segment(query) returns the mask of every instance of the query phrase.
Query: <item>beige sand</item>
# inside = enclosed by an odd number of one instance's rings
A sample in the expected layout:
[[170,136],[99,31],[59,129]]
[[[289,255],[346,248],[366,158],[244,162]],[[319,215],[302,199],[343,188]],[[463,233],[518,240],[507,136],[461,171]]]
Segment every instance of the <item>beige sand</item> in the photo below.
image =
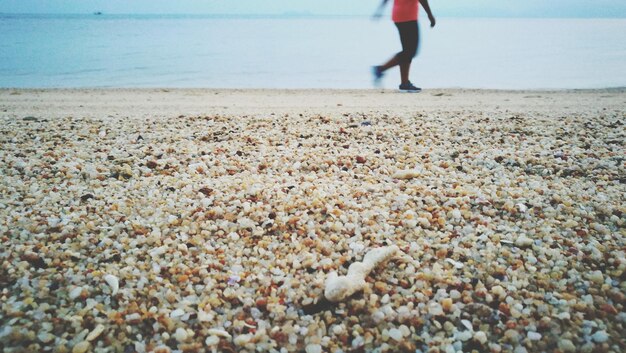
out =
[[297,113],[356,112],[378,111],[403,114],[418,111],[498,111],[558,113],[579,112],[593,110],[623,110],[626,103],[626,89],[559,91],[500,91],[478,90],[427,90],[418,94],[402,93],[392,90],[381,91],[377,90],[222,90],[200,89],[115,89],[93,90],[82,89],[42,90],[15,90],[1,89],[0,94],[0,112],[5,112],[11,117],[41,114],[52,116],[82,115],[87,117],[126,116],[152,116],[167,117],[183,115],[226,113],[241,114],[299,112]]

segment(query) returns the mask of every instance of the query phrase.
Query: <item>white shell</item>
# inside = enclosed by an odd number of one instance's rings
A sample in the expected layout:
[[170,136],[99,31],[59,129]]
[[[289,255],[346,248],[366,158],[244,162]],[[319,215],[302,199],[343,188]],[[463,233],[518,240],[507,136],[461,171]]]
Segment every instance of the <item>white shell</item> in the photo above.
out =
[[103,278],[105,281],[110,287],[112,291],[112,295],[113,295],[117,294],[119,287],[119,281],[117,277],[113,275],[109,274],[108,274],[103,277]]
[[372,249],[364,257],[363,262],[356,262],[350,265],[347,276],[338,276],[336,272],[333,272],[328,275],[325,285],[324,297],[331,302],[338,302],[344,300],[364,287],[366,283],[365,278],[374,268],[394,256],[400,250],[396,245]]

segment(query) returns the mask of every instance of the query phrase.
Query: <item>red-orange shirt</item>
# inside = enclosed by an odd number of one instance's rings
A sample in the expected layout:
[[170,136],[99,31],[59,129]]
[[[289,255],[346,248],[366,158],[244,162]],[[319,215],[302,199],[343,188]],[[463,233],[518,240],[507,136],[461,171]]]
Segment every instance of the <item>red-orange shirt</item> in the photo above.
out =
[[419,4],[419,0],[394,0],[394,3],[392,13],[392,20],[395,22],[399,22],[416,21],[418,17]]

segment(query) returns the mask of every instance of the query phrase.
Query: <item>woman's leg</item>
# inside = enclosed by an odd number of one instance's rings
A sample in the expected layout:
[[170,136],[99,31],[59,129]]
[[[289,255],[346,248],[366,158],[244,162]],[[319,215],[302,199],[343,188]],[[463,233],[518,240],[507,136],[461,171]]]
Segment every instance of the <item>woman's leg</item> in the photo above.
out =
[[399,33],[402,46],[402,51],[398,53],[383,65],[379,67],[381,72],[383,72],[398,65],[400,66],[401,78],[401,83],[405,83],[409,82],[409,75],[411,62],[417,51],[418,46],[419,36],[417,21],[406,22],[396,23]]
[[409,77],[411,63],[414,56],[416,55],[419,41],[419,33],[417,21],[410,21],[412,22],[397,23],[400,34],[403,50],[396,55],[400,66],[401,82],[403,84],[410,82]]

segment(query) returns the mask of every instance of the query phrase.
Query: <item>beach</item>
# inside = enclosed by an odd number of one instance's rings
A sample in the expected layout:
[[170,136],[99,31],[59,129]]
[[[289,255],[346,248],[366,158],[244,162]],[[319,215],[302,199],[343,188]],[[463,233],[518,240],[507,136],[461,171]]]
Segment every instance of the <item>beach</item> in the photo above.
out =
[[[0,89],[0,245],[0,346],[4,352],[315,352],[618,352],[626,350],[626,154],[626,89],[523,91],[455,89],[426,90],[419,94],[401,94],[392,90],[62,89]],[[364,262],[370,250],[394,249],[365,273],[362,284],[347,297],[336,301],[324,294],[330,276],[344,276]]]

